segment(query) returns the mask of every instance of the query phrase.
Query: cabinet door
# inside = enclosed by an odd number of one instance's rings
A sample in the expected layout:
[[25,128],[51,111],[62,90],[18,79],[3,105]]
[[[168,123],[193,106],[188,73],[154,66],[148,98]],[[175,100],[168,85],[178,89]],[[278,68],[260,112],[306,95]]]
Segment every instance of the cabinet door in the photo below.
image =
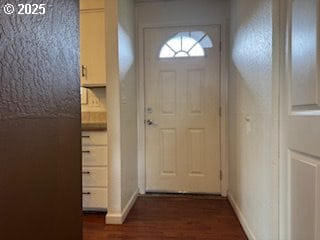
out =
[[80,10],[96,9],[100,9],[104,8],[104,1],[106,0],[80,0]]
[[105,58],[105,20],[104,9],[94,9],[92,10],[84,10],[80,11],[80,55],[81,67],[80,65],[81,73],[81,83],[84,85],[106,85]]

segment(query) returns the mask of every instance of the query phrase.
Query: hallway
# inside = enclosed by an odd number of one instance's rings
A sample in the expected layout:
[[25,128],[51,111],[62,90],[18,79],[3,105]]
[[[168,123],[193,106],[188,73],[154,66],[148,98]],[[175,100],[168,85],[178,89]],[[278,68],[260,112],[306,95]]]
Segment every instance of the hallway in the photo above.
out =
[[[0,146],[1,156],[0,179],[0,225],[1,239],[10,240],[103,240],[132,239],[225,240],[320,240],[320,0],[44,0],[38,1],[0,0]],[[217,195],[190,196],[182,195],[139,195],[147,192],[184,193],[209,193]],[[83,216],[83,211],[98,211]]]
[[104,214],[88,214],[83,217],[84,240],[118,240],[123,239],[128,240],[132,239],[147,240],[163,240],[167,239],[202,240],[238,240],[247,239],[228,201],[224,198],[213,196],[177,196],[173,195],[159,196],[146,196],[140,196],[132,209],[123,225],[104,225]]

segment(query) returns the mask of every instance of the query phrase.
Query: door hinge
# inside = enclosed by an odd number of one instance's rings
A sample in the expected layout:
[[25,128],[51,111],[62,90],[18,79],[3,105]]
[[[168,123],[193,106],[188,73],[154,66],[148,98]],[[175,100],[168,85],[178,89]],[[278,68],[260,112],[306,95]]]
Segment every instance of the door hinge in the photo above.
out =
[[221,118],[222,114],[222,107],[219,107],[219,115]]
[[222,179],[222,170],[220,170],[220,182]]

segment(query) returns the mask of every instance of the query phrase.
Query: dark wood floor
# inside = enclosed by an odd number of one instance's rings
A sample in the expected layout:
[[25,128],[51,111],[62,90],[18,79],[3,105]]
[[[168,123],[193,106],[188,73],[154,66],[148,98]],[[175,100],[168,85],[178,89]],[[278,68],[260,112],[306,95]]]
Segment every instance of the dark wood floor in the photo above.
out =
[[140,196],[132,209],[123,225],[104,225],[104,214],[85,214],[83,218],[84,234],[84,240],[175,240],[235,240],[247,239],[229,203],[225,198],[208,196]]

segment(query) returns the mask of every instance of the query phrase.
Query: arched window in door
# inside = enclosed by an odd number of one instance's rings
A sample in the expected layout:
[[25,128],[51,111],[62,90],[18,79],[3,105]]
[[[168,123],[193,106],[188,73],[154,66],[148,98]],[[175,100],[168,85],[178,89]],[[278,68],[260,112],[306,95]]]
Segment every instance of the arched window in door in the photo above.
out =
[[201,31],[192,31],[190,32],[180,32],[176,34],[165,43],[162,47],[159,54],[159,58],[173,58],[194,57],[205,57],[205,48],[212,48],[213,44],[211,39],[205,32]]

